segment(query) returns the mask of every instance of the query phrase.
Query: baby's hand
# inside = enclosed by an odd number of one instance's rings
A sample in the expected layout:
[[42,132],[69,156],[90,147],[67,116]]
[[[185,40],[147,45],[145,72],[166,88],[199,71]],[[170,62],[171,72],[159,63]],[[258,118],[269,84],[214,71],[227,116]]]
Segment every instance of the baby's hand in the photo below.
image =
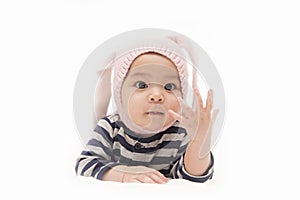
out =
[[133,183],[131,182],[148,183],[156,183],[160,184],[167,183],[168,181],[168,179],[162,174],[158,171],[151,168],[146,167],[142,166],[130,166],[132,167],[128,167],[126,172],[124,172],[122,180],[122,182]]
[[[214,110],[212,113],[212,106],[213,102],[212,97],[212,91],[210,90],[208,91],[205,108],[204,106],[202,98],[198,89],[196,88],[195,87],[194,91],[197,102],[196,110],[195,111],[190,107],[186,104],[184,103],[182,99],[179,99],[180,104],[182,109],[181,108],[182,112],[181,114],[174,112],[176,111],[170,110],[168,111],[171,116],[176,120],[177,120],[182,123],[181,124],[187,131],[188,135],[189,135],[191,140],[202,138],[202,139],[210,133],[210,128],[213,122],[217,115],[218,110]],[[213,115],[213,117],[211,117],[211,112]]]

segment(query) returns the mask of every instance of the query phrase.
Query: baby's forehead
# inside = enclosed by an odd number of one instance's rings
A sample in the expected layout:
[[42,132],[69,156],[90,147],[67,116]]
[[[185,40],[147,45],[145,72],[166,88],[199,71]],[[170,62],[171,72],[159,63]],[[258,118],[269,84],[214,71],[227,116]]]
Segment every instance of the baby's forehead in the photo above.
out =
[[130,69],[127,75],[126,79],[134,79],[132,80],[138,79],[153,80],[160,81],[175,80],[179,80],[179,75],[177,69],[175,69],[169,66],[170,65],[165,65],[154,63],[150,64],[148,64],[136,66],[134,68],[130,68]]

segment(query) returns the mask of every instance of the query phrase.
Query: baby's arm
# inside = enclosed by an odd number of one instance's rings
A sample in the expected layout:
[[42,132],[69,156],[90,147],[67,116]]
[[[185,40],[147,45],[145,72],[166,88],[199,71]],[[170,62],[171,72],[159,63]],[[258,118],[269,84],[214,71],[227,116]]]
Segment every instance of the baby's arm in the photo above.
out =
[[165,183],[169,180],[162,174],[154,169],[142,166],[133,166],[119,165],[115,162],[111,162],[99,155],[87,151],[83,151],[77,162],[76,169],[78,175],[89,176],[93,177],[97,179],[106,181],[125,182],[129,182],[152,183]]
[[209,89],[206,101],[205,108],[202,100],[200,93],[198,89],[193,89],[197,100],[198,106],[197,111],[198,117],[198,125],[196,129],[195,135],[191,138],[191,142],[189,144],[185,153],[184,161],[185,163],[185,168],[190,174],[195,175],[202,175],[206,171],[209,166],[211,162],[210,146],[211,142],[211,133],[210,129],[213,121],[216,116],[217,112],[213,112],[213,120],[211,116],[212,110],[212,91]]
[[199,156],[199,146],[203,144],[202,143],[197,141],[191,141],[191,142],[188,146],[186,152],[185,151],[184,162],[185,170],[190,174],[196,176],[201,176],[206,172],[210,165],[211,161],[211,154],[208,154],[203,157],[197,157],[198,154]]
[[81,154],[77,160],[76,167],[76,173],[83,176],[92,177],[101,180],[121,182],[130,182],[153,183],[165,183],[169,180],[156,170],[147,167],[141,166],[129,166],[121,165],[121,163],[113,161],[112,157],[113,153],[113,128],[108,118],[104,118],[99,121],[96,128],[92,139],[88,143],[85,149]]
[[[191,139],[190,143],[188,145],[183,158],[184,164],[184,168],[186,172],[193,176],[200,176],[205,175],[212,166],[213,160],[212,156],[210,152],[210,144],[211,134],[210,130],[212,122],[213,121],[211,116],[212,106],[212,94],[211,89],[208,93],[205,108],[203,105],[202,99],[200,94],[197,88],[195,88],[194,91],[197,100],[198,106],[195,112],[190,108],[182,103],[182,106],[184,106],[184,114],[180,115],[171,110],[169,112],[175,119],[181,122],[185,127]],[[213,118],[215,118],[217,112],[213,112]]]
[[82,176],[93,177],[101,180],[106,171],[119,164],[112,161],[112,156],[111,158],[112,152],[112,128],[108,119],[106,118],[100,120],[97,126],[93,135],[92,139],[90,139],[85,149],[81,154],[77,160],[75,169],[77,174]]
[[[197,175],[190,173],[186,168],[186,158],[185,158],[187,147],[189,144],[189,137],[186,136],[182,142],[180,147],[179,147],[176,161],[174,163],[170,172],[171,177],[177,179],[181,179],[179,178],[190,180],[190,181],[203,183],[212,178],[213,174],[213,170],[214,162],[212,153],[210,153],[211,157],[210,163],[209,165],[204,172],[200,175],[199,170],[198,168],[194,169],[197,171]],[[195,157],[192,158],[195,159]]]

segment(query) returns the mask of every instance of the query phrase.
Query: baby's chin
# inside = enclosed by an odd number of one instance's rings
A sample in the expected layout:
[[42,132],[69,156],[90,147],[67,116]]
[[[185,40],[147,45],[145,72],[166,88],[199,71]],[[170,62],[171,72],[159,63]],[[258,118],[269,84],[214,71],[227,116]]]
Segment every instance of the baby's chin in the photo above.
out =
[[169,121],[171,120],[167,121],[165,120],[167,119],[154,118],[153,120],[153,118],[149,120],[149,122],[141,126],[140,124],[140,127],[148,132],[150,131],[151,132],[156,133],[161,132],[165,130],[171,126],[175,123],[175,120]]

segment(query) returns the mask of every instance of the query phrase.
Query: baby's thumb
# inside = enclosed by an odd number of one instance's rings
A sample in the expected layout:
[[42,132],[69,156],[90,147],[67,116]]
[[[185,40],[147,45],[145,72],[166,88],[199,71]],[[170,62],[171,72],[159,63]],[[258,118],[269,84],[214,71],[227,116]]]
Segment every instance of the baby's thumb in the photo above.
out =
[[168,112],[171,116],[172,117],[176,120],[181,122],[182,120],[182,116],[174,111],[170,109],[169,111],[168,109]]

